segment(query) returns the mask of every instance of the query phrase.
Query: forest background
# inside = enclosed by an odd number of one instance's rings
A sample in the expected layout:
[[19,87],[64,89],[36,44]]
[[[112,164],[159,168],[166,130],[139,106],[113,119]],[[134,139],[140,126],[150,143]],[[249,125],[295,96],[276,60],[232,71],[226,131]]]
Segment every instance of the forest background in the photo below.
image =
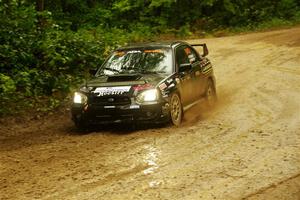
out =
[[172,39],[177,38],[221,36],[245,32],[269,29],[274,27],[291,26],[300,23],[300,0],[294,0],[157,0],[0,0],[0,117],[34,110],[35,112],[46,113],[69,101],[70,93],[76,86],[82,82],[89,69],[94,69],[100,66],[108,54],[117,47],[125,44],[153,40]]

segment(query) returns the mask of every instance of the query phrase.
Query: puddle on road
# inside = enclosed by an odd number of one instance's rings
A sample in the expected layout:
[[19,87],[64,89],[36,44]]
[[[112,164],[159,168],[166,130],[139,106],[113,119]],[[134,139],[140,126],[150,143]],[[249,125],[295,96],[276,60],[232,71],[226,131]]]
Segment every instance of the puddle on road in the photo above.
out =
[[[142,172],[146,175],[153,174],[159,167],[158,163],[157,165],[159,154],[160,156],[160,151],[155,147],[151,145],[145,145],[144,147],[146,151],[146,153],[143,160],[149,167]],[[148,183],[148,184],[150,188],[152,188],[159,187],[162,183],[162,181],[160,180],[153,180]]]
[[158,164],[157,163],[159,154],[160,154],[159,150],[151,145],[145,145],[144,149],[145,147],[146,152],[145,156],[143,160],[149,167],[142,172],[146,175],[151,174],[155,171],[155,170],[159,168]]
[[150,187],[153,188],[160,186],[162,183],[162,181],[153,180],[155,181],[150,181],[149,184]]

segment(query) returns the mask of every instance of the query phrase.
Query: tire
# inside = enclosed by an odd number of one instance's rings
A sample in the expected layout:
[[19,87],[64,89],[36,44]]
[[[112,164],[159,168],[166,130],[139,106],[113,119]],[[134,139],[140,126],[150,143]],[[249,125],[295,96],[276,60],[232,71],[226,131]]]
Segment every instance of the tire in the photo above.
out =
[[74,123],[78,131],[82,132],[83,131],[87,131],[88,127],[88,125],[85,121],[79,120],[75,120]]
[[206,102],[207,106],[211,108],[214,107],[217,101],[217,96],[215,86],[212,80],[209,80],[208,83],[206,90],[205,97]]
[[177,93],[173,93],[171,96],[170,101],[170,119],[173,125],[178,126],[181,124],[183,117],[183,112],[181,100],[178,94]]

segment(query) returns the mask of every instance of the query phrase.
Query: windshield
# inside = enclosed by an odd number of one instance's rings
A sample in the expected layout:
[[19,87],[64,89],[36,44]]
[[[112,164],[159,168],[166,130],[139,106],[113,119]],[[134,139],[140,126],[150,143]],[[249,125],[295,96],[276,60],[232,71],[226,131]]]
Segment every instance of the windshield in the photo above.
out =
[[161,73],[172,74],[172,55],[171,48],[156,48],[152,49],[134,49],[115,51],[109,58],[102,66],[100,70],[98,71],[97,75],[103,74],[108,75],[127,73]]

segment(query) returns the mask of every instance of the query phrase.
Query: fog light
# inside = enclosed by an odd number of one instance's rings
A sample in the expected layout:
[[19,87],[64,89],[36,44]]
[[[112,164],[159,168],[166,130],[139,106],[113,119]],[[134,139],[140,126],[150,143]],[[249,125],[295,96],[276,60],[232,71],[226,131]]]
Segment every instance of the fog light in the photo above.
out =
[[146,112],[147,117],[149,117],[153,114],[151,112]]

